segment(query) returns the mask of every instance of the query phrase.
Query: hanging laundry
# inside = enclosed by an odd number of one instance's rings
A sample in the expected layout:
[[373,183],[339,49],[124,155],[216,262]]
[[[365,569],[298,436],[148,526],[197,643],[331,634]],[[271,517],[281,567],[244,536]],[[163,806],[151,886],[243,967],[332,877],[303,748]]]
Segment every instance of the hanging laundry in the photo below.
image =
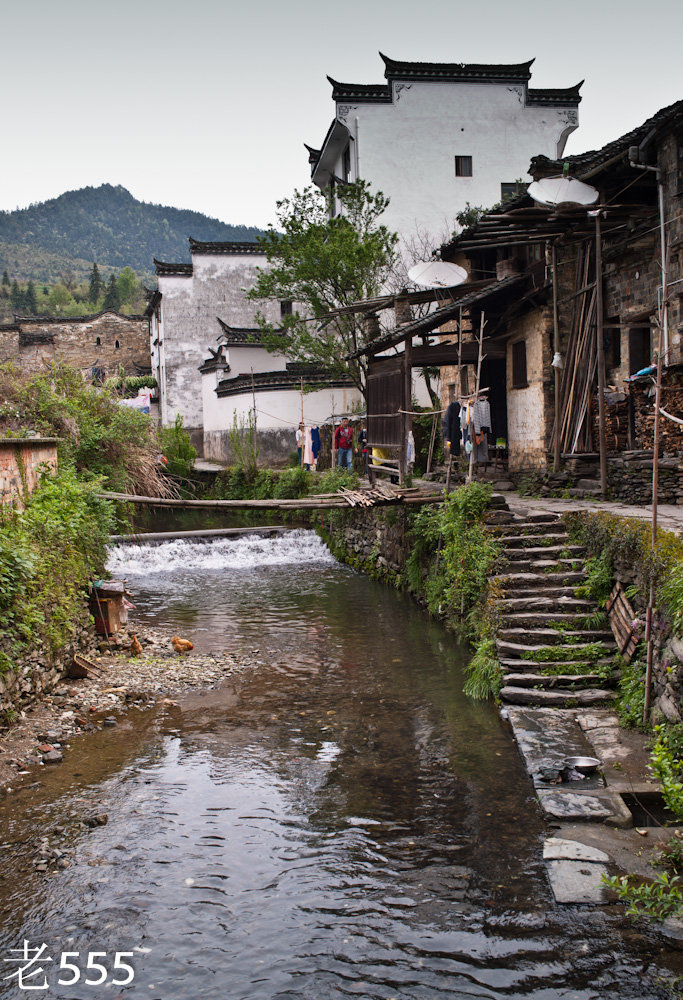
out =
[[492,431],[490,407],[487,399],[478,399],[473,405],[473,415],[474,429],[475,433],[485,432],[489,433]]
[[452,456],[460,456],[461,431],[460,418],[461,409],[459,402],[453,401],[449,405],[444,414],[442,423],[443,439],[450,442],[450,450]]
[[320,450],[321,444],[319,427],[316,425],[311,428],[311,438],[314,461],[316,464]]
[[312,432],[310,427],[305,427],[304,452],[303,460],[305,469],[309,469],[315,462],[312,445]]

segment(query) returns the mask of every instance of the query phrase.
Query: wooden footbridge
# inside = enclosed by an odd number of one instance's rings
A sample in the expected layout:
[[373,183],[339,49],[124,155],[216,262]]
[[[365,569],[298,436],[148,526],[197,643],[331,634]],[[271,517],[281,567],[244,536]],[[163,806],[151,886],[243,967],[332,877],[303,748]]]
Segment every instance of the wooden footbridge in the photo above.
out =
[[153,497],[111,492],[104,492],[99,495],[106,499],[158,507],[192,510],[277,510],[296,511],[353,508],[357,507],[364,508],[391,505],[420,505],[443,502],[444,496],[443,488],[429,487],[416,487],[412,488],[394,487],[381,483],[368,488],[344,489],[332,494],[311,495],[296,499],[259,499],[239,500],[185,499],[170,497]]

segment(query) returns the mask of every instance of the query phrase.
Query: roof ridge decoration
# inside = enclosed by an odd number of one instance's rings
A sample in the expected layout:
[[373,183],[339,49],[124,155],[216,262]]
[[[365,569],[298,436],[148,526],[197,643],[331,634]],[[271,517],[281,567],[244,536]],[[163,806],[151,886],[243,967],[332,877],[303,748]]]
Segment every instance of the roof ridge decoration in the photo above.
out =
[[328,75],[327,79],[332,86],[332,98],[336,101],[347,101],[369,103],[391,103],[391,87],[387,84],[360,84],[339,82]]
[[265,256],[265,251],[258,243],[251,241],[202,241],[189,237],[190,254],[231,254],[235,255],[250,254]]
[[379,55],[385,64],[385,79],[403,78],[430,80],[482,80],[494,82],[505,81],[528,81],[531,76],[531,67],[535,58],[523,63],[513,64],[441,63],[400,61],[391,59],[380,51]]
[[157,276],[191,276],[193,272],[193,264],[181,263],[163,262],[153,257],[153,262],[155,266]]
[[244,344],[253,344],[261,342],[262,330],[258,327],[238,327],[230,325],[217,316],[216,318],[219,325],[223,331],[219,338],[223,343]]

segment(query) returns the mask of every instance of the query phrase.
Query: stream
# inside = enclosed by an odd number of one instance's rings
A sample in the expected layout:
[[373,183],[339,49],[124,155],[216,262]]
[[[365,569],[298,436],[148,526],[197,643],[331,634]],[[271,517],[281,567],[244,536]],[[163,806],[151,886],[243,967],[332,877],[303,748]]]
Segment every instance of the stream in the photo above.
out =
[[[118,546],[111,554],[110,569],[134,590],[137,620],[190,637],[199,651],[238,650],[250,654],[258,665],[213,691],[193,693],[144,713],[131,710],[117,726],[75,741],[63,764],[0,805],[0,998],[28,996],[10,976],[12,949],[46,944],[40,963],[49,989],[31,994],[64,1000],[98,997],[174,1000],[271,1000],[494,998],[546,1000],[619,1000],[670,997],[664,982],[679,974],[680,957],[626,924],[618,909],[555,905],[540,856],[544,826],[518,751],[495,706],[472,701],[461,694],[466,653],[440,625],[430,621],[409,599],[338,564],[313,532],[298,529],[279,537]],[[59,959],[63,952],[78,952],[81,971],[88,953],[105,952],[106,984],[58,985]],[[34,872],[32,848],[57,828],[71,865],[48,876]],[[135,980],[126,986],[110,984],[115,952],[129,952]],[[106,812],[107,824],[84,830],[82,818]]]

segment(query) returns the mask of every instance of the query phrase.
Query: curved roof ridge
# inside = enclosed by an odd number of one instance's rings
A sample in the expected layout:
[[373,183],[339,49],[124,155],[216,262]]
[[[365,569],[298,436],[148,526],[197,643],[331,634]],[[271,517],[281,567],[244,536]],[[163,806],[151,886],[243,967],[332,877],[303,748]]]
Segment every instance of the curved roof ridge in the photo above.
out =
[[451,63],[418,62],[393,60],[380,51],[379,54],[385,65],[385,77],[407,77],[429,79],[477,79],[508,80],[512,79],[529,80],[531,75],[530,69],[536,58],[523,63],[507,64]]

